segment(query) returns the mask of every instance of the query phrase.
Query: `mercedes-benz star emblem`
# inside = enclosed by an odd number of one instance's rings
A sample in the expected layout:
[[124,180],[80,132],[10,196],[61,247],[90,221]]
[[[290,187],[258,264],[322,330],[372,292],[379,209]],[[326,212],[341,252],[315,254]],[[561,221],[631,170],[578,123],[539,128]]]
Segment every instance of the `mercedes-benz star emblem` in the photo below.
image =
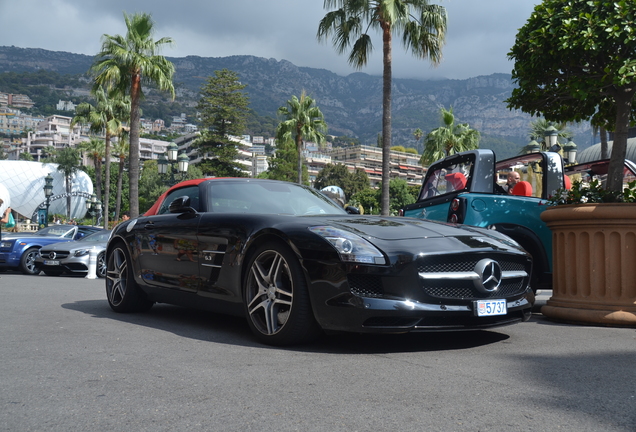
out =
[[498,289],[502,279],[502,272],[501,267],[498,262],[490,259],[483,259],[475,265],[474,270],[479,277],[474,280],[474,284],[477,290],[483,293],[490,293]]
[[52,251],[52,252],[49,253],[49,258],[51,259],[55,259],[56,257],[56,253]]

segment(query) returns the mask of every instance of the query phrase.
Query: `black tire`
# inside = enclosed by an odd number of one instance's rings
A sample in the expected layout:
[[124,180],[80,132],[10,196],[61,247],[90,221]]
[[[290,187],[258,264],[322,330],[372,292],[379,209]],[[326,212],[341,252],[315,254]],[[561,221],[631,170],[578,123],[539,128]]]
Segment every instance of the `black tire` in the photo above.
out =
[[259,341],[266,344],[279,346],[296,344],[310,341],[320,335],[320,329],[313,315],[305,278],[297,258],[285,245],[277,243],[263,245],[254,251],[247,263],[243,286],[244,304],[249,326]]
[[117,243],[110,251],[107,258],[106,292],[109,305],[116,312],[122,313],[147,311],[152,307],[153,303],[140,288],[134,279],[134,275],[130,255],[123,244]]
[[48,276],[59,276],[65,272],[58,270],[43,270],[44,274]]
[[20,269],[23,274],[30,275],[35,275],[39,273],[39,271],[35,265],[35,260],[38,254],[39,248],[33,247],[26,250],[22,255],[20,261]]
[[105,278],[107,273],[107,265],[105,256],[105,252],[101,252],[98,256],[97,258],[96,265],[96,274],[98,278]]

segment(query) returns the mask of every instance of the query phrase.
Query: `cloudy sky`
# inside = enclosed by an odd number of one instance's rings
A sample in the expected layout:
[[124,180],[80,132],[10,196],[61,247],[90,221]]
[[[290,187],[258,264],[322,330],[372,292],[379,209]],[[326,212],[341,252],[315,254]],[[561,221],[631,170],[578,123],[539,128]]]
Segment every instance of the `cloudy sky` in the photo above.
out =
[[[327,11],[323,8],[324,0],[184,0],[178,1],[147,0],[0,0],[0,45],[12,45],[24,48],[37,48],[93,55],[98,52],[102,34],[126,34],[122,11],[151,13],[156,23],[155,38],[171,36],[177,44],[162,53],[173,58],[194,55],[205,57],[222,57],[234,55],[250,55],[289,61],[298,66],[324,68],[341,75],[347,75],[357,71],[348,65],[346,55],[337,55],[330,42],[319,43],[316,39],[317,24]],[[432,2],[445,6],[449,16],[447,39],[442,64],[434,69],[426,60],[418,60],[406,53],[398,39],[394,45],[393,73],[395,77],[425,79],[441,77],[459,79],[499,72],[509,73],[513,66],[507,59],[507,54],[514,41],[517,30],[523,25],[539,0],[435,0]],[[372,34],[375,54],[361,71],[373,75],[381,75],[381,39],[379,34]]]

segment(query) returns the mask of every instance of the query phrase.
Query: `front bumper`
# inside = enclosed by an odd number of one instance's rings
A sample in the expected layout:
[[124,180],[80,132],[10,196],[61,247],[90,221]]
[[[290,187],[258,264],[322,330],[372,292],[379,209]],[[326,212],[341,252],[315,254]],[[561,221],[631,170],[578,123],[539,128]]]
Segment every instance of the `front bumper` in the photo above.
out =
[[71,257],[60,260],[58,260],[60,264],[52,266],[50,265],[46,265],[44,261],[51,261],[48,259],[45,260],[38,257],[35,262],[35,265],[38,270],[42,270],[46,271],[47,269],[52,270],[63,271],[69,273],[84,273],[88,272],[89,260],[89,255],[85,255],[80,257]]
[[0,267],[10,267],[14,268],[19,266],[20,262],[20,255],[14,253],[8,252],[0,252]]
[[529,297],[533,291],[529,290],[526,294],[513,300],[507,300],[507,311],[506,315],[482,317],[477,316],[471,304],[431,304],[408,300],[397,300],[360,297],[350,294],[345,294],[332,299],[322,309],[316,316],[321,326],[326,330],[345,331],[353,331],[363,333],[397,333],[477,330],[503,326],[528,321],[531,316],[531,303]]

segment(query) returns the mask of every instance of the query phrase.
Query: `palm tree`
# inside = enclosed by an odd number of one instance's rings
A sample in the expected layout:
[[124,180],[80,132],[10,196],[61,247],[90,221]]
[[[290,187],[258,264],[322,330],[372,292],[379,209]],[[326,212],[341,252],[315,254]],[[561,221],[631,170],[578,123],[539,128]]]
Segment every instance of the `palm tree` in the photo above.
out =
[[57,149],[53,146],[52,145],[48,145],[42,149],[39,161],[44,162],[53,162],[55,161],[55,157],[57,153]]
[[72,177],[80,170],[80,160],[79,151],[73,148],[67,147],[60,149],[54,162],[58,164],[57,171],[62,172],[65,178],[66,191],[67,195],[66,199],[67,203],[67,219],[71,219],[71,202],[72,182]]
[[129,144],[128,140],[125,136],[125,134],[122,134],[117,142],[114,146],[114,152],[115,156],[119,158],[119,167],[117,180],[116,201],[115,215],[114,220],[118,222],[121,208],[122,184],[126,158],[129,153]]
[[93,161],[95,169],[96,188],[96,195],[98,200],[102,200],[101,192],[102,188],[102,159],[104,158],[105,150],[105,142],[96,137],[92,137],[87,141],[82,142],[78,145],[78,149],[87,153],[88,155]]
[[[572,132],[568,130],[568,126],[566,122],[555,123],[542,118],[541,118],[531,122],[529,131],[530,139],[538,142],[542,151],[549,151],[548,145],[545,141],[544,138],[549,129],[552,128],[556,129],[557,133],[557,138],[569,139],[573,136]],[[526,147],[521,151],[525,154]]]
[[446,8],[431,4],[426,0],[324,0],[324,9],[338,8],[326,14],[320,23],[317,35],[319,40],[332,36],[333,45],[340,54],[352,47],[348,60],[350,64],[359,69],[366,65],[373,48],[368,30],[374,28],[381,32],[383,44],[383,100],[382,145],[383,152],[382,175],[381,210],[382,215],[388,215],[390,208],[389,192],[391,133],[391,94],[392,72],[392,44],[393,32],[400,33],[403,44],[417,57],[430,59],[434,65],[440,62],[445,38],[447,17]]
[[322,113],[318,107],[314,106],[315,100],[306,95],[305,91],[301,91],[300,99],[294,95],[291,99],[287,101],[287,106],[280,107],[277,114],[286,120],[281,121],[278,126],[276,132],[276,138],[282,143],[293,141],[295,145],[298,155],[297,169],[298,173],[298,183],[302,184],[302,149],[304,140],[314,141],[319,145],[323,142],[327,127]]
[[[109,209],[110,189],[110,161],[111,157],[110,150],[111,146],[110,143],[113,136],[119,134],[130,117],[131,106],[130,97],[115,93],[109,96],[101,85],[93,88],[92,93],[95,98],[95,106],[85,102],[80,104],[76,107],[76,116],[73,118],[72,125],[79,123],[90,124],[90,131],[94,133],[103,133],[105,137],[104,152],[103,156],[105,161],[105,173],[104,190],[103,205],[105,209]],[[105,210],[103,220],[104,228],[108,228],[108,216],[109,212]],[[101,193],[101,169],[98,180],[97,194],[100,199]]]
[[414,138],[415,136],[416,142],[416,146],[419,147],[419,143],[420,139],[424,136],[424,132],[419,128],[416,128],[414,132],[413,133]]
[[156,54],[165,45],[172,45],[173,41],[169,36],[153,41],[154,23],[149,14],[137,13],[130,15],[123,13],[128,33],[124,36],[103,34],[101,51],[97,55],[97,59],[91,69],[96,76],[95,81],[96,86],[102,85],[112,94],[129,95],[131,102],[130,130],[129,165],[130,213],[133,218],[139,215],[139,177],[140,171],[139,160],[140,101],[143,95],[142,84],[153,84],[160,90],[170,92],[173,100],[175,96],[175,89],[172,81],[175,69],[173,64],[163,56]]
[[432,163],[449,155],[478,148],[480,136],[479,132],[470,128],[468,124],[464,123],[456,123],[452,107],[448,110],[441,108],[442,121],[444,125],[431,131],[427,136],[424,145],[424,150],[420,162],[424,166]]

